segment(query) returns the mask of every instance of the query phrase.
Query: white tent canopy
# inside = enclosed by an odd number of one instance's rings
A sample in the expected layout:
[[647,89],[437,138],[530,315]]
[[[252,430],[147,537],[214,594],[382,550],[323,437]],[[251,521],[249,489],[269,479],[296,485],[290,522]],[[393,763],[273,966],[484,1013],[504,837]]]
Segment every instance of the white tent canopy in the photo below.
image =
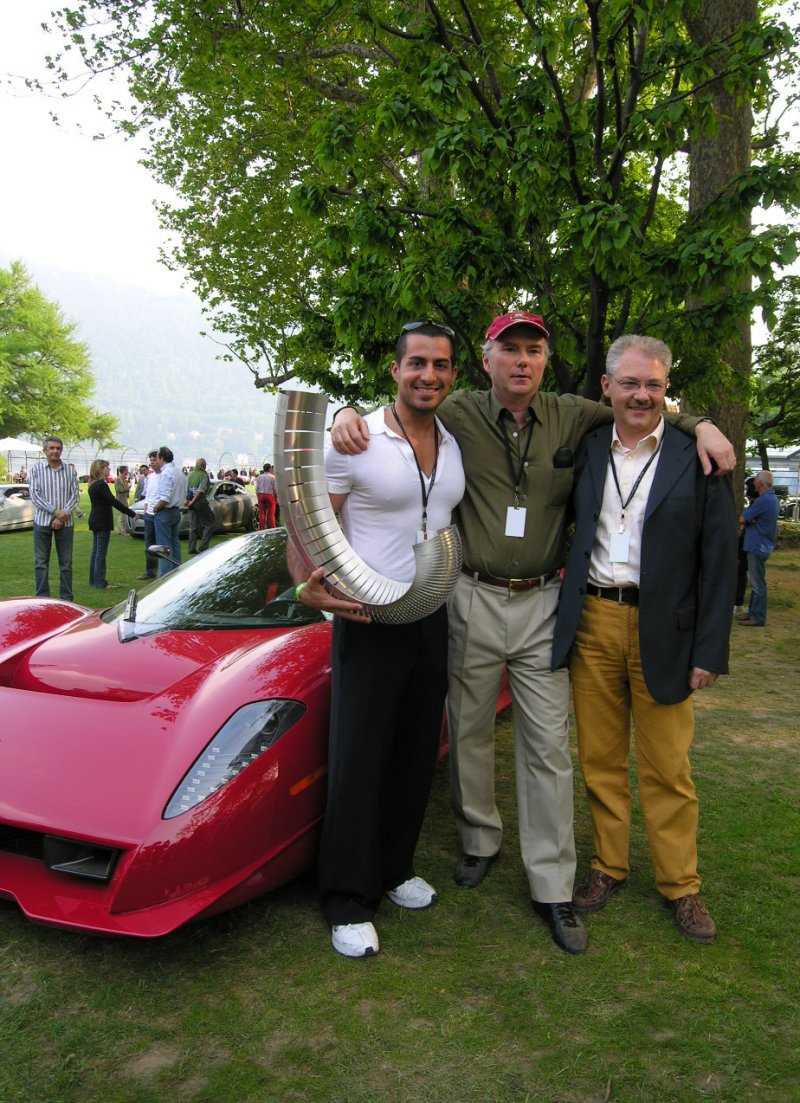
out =
[[42,452],[39,443],[24,440],[20,438],[8,437],[0,439],[0,453],[13,452],[15,453],[20,452],[37,456]]
[[32,461],[38,461],[42,454],[40,444],[12,437],[0,438],[0,455],[4,456],[6,461],[7,477],[11,477],[12,473],[22,461],[26,467]]

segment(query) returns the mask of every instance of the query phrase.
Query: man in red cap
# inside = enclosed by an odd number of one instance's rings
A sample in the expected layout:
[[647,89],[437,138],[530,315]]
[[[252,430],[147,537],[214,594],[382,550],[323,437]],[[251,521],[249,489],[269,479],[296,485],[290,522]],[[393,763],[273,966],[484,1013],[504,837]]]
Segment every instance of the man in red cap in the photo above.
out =
[[[463,852],[453,872],[457,885],[477,888],[499,853],[503,827],[494,796],[494,711],[503,671],[507,671],[513,701],[516,781],[521,851],[535,910],[547,924],[558,947],[576,955],[586,950],[586,931],[571,905],[575,873],[572,768],[568,739],[569,680],[565,669],[550,671],[552,645],[577,444],[590,429],[613,420],[611,409],[574,395],[559,395],[538,390],[549,358],[548,331],[541,316],[517,310],[495,318],[487,331],[482,361],[492,387],[485,392],[456,391],[445,400],[437,413],[461,446],[467,491],[454,515],[462,536],[465,569],[448,605],[450,631],[448,708],[452,801]],[[714,425],[706,420],[667,414],[666,419],[698,437],[698,452],[707,474],[711,469],[710,456],[722,472],[734,468],[733,447]],[[368,433],[354,410],[339,413],[331,435],[338,450],[354,453],[367,447]]]

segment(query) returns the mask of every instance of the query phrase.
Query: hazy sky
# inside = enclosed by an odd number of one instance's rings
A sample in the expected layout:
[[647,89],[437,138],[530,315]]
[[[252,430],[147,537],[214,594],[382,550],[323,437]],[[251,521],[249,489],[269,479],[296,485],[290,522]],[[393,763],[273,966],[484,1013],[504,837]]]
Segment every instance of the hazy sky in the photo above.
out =
[[[31,95],[18,83],[9,85],[8,75],[44,76],[44,55],[57,51],[61,38],[55,34],[46,35],[40,27],[56,4],[55,0],[0,0],[0,149],[3,155],[0,176],[0,249],[23,261],[116,278],[124,282],[162,290],[179,290],[182,281],[157,261],[159,245],[164,241],[152,203],[159,191],[147,172],[137,164],[136,146],[116,135],[99,142],[76,132],[81,121],[90,133],[99,130],[104,120],[93,104],[91,90],[85,90],[68,100]],[[64,123],[58,128],[49,118],[49,111],[56,110]]]

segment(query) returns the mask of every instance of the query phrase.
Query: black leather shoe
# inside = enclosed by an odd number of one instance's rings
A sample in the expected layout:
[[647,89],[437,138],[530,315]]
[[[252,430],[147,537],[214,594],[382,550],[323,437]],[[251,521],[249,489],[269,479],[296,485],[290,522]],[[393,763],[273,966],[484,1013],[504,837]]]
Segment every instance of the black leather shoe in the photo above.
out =
[[463,854],[454,867],[454,882],[461,887],[475,888],[483,881],[487,874],[491,865],[497,858],[497,854],[485,857],[467,854]]
[[544,903],[534,900],[533,907],[537,914],[545,920],[551,932],[553,939],[558,946],[565,951],[572,954],[580,954],[586,950],[588,941],[586,931],[580,919],[575,913],[571,902]]

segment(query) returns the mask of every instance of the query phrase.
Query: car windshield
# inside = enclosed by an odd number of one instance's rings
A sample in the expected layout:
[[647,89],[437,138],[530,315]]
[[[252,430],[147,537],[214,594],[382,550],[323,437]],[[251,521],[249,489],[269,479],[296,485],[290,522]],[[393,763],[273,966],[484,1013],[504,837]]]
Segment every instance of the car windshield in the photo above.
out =
[[126,602],[102,614],[108,623],[118,623],[121,638],[125,639],[158,631],[300,626],[323,620],[322,614],[301,604],[295,597],[295,588],[286,563],[287,538],[284,530],[266,530],[224,541],[142,591],[132,609],[133,617],[126,620]]

